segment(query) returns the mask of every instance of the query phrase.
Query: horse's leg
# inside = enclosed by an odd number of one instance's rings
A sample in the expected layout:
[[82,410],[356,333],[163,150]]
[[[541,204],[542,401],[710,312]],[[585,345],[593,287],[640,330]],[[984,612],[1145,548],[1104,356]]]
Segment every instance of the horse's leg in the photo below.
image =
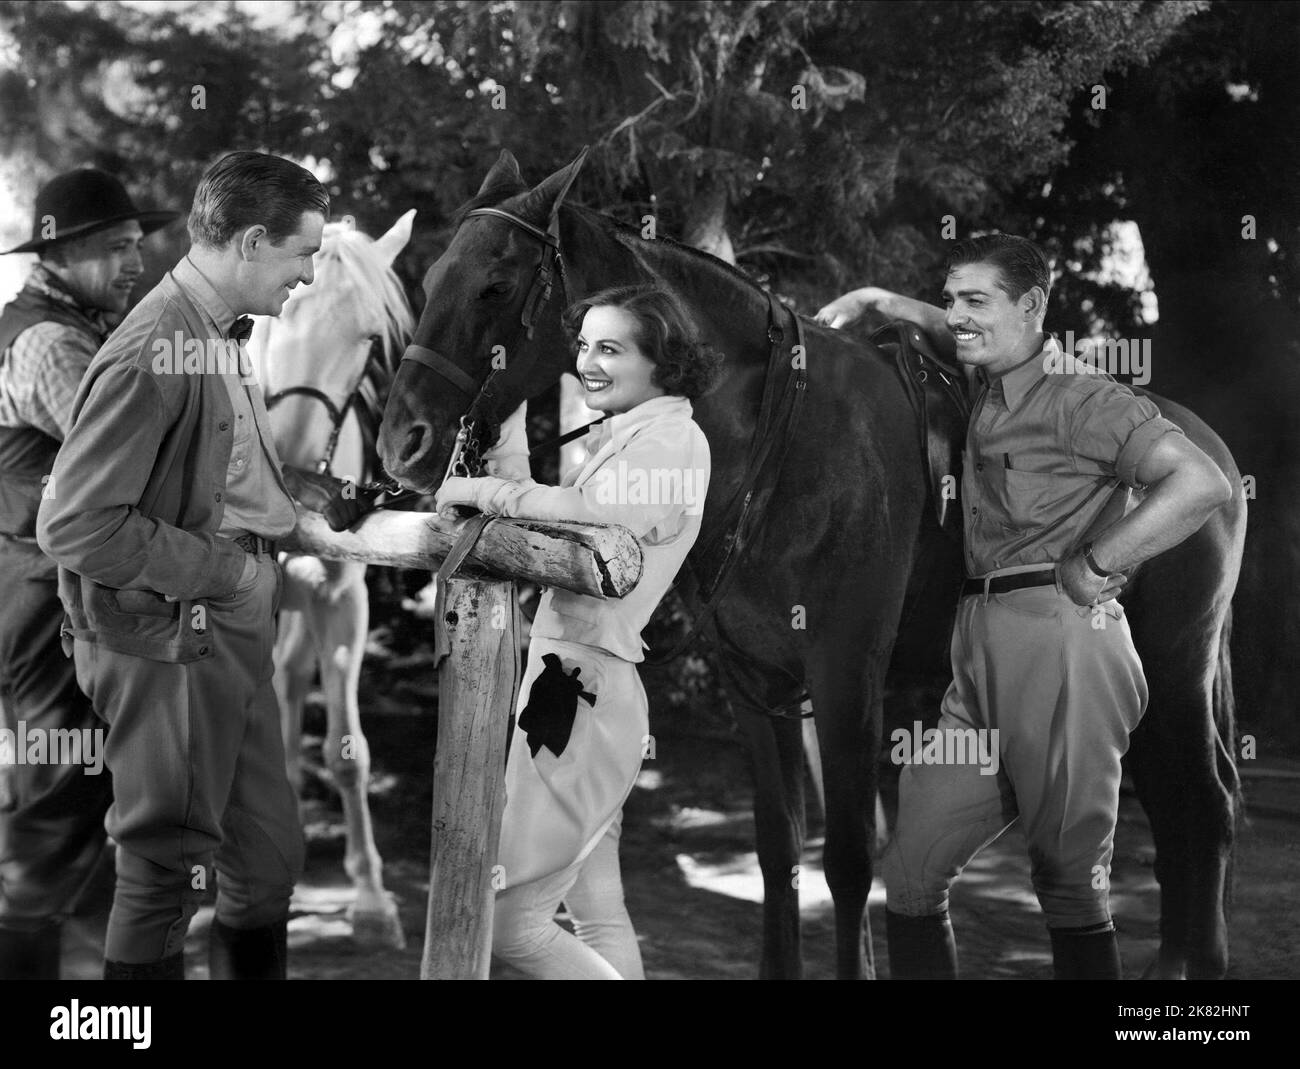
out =
[[837,976],[842,979],[875,979],[874,958],[866,909],[873,873],[871,853],[875,831],[879,726],[882,715],[883,685],[888,655],[847,656],[843,650],[827,649],[818,663],[810,665],[809,687],[812,693],[822,760],[825,795],[825,826],[824,869],[835,907]]
[[316,643],[328,721],[323,757],[342,799],[346,831],[345,868],[354,885],[357,895],[350,912],[354,941],[362,945],[402,948],[406,945],[397,909],[382,882],[382,861],[375,843],[367,795],[370,772],[369,748],[361,727],[357,693],[368,624],[368,595],[364,580],[365,564],[326,562],[327,582],[318,588],[307,613]]
[[763,922],[763,946],[760,967],[760,979],[800,979],[802,972],[797,875],[805,834],[803,783],[803,748],[799,720],[776,717],[737,702],[738,722],[746,739],[755,789],[754,808],[757,851],[764,887]]
[[301,744],[303,713],[307,691],[311,683],[315,665],[311,638],[302,611],[284,607],[284,603],[299,604],[287,578],[273,654],[274,671],[273,684],[280,707],[287,773],[296,796],[301,798],[302,783]]
[[1155,873],[1161,888],[1161,947],[1154,974],[1159,978],[1221,978],[1226,971],[1228,950],[1224,908],[1235,829],[1237,781],[1233,764],[1224,747],[1232,745],[1231,737],[1221,740],[1216,717],[1215,673],[1221,668],[1219,634],[1189,633],[1194,629],[1184,625],[1181,640],[1170,650],[1168,632],[1161,641],[1163,656],[1150,660],[1146,671],[1150,695],[1148,708],[1130,743],[1129,767],[1151,824],[1156,850]]

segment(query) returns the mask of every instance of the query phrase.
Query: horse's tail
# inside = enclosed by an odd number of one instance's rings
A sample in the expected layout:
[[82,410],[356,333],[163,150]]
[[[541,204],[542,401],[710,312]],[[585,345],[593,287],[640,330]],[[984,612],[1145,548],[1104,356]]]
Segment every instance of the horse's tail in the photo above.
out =
[[1216,762],[1220,781],[1230,793],[1230,836],[1224,888],[1224,905],[1226,910],[1232,900],[1235,842],[1245,811],[1243,791],[1235,757],[1237,746],[1235,704],[1230,649],[1233,620],[1232,608],[1230,604],[1225,614],[1220,634],[1212,698],[1212,710],[1217,740]]

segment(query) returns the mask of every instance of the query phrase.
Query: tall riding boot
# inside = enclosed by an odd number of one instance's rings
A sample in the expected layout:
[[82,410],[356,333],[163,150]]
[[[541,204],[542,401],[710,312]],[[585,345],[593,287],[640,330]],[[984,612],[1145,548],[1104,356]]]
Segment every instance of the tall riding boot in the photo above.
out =
[[1050,929],[1054,966],[1054,978],[1058,980],[1122,980],[1122,969],[1115,930],[1112,923],[1108,922],[1104,925],[1073,929]]
[[947,911],[934,915],[913,917],[886,910],[886,929],[891,978],[895,980],[955,980],[957,976],[957,958],[954,934]]
[[104,980],[185,980],[183,951],[179,951],[174,954],[157,962],[139,963],[126,963],[109,960],[105,961]]
[[27,931],[0,928],[0,980],[58,980],[61,948],[61,924],[49,923],[35,930]]
[[211,979],[262,980],[283,980],[287,978],[287,919],[275,924],[252,929],[234,929],[214,919],[210,934],[209,955]]

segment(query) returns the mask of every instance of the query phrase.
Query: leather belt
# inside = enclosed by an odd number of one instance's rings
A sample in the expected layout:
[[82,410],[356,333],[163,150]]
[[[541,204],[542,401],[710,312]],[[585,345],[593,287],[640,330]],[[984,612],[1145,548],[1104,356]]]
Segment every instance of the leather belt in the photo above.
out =
[[256,555],[266,555],[275,556],[278,543],[253,534],[243,534],[232,540],[247,552]]
[[1004,594],[1012,591],[1034,587],[1052,585],[1056,584],[1055,569],[992,576],[984,578],[968,578],[964,580],[961,590],[961,596]]

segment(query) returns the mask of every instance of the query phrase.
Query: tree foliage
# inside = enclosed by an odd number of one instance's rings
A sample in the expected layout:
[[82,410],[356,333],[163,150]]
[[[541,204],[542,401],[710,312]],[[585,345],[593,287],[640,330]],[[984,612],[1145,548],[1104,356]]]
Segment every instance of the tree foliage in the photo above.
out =
[[[1056,328],[1154,333],[1160,345],[1156,386],[1203,407],[1263,487],[1294,485],[1296,448],[1284,427],[1298,389],[1295,315],[1300,307],[1300,81],[1293,72],[1300,32],[1296,6],[1282,3],[992,0],[846,3],[829,0],[615,0],[494,0],[435,4],[388,0],[276,5],[277,21],[234,3],[143,10],[101,0],[77,6],[0,2],[0,179],[32,196],[36,182],[74,164],[93,163],[122,175],[135,194],[154,203],[186,205],[202,167],[231,148],[263,148],[311,161],[326,178],[336,207],[375,232],[411,206],[421,213],[404,269],[411,288],[448,239],[448,222],[502,148],[511,148],[536,180],[593,146],[576,198],[730,257],[808,311],[848,287],[870,283],[933,298],[950,237],[990,228],[1029,234],[1044,242],[1064,269],[1051,312]],[[1281,491],[1257,508],[1245,587],[1268,616],[1258,641],[1300,640],[1296,611],[1273,606],[1258,561],[1286,561],[1281,583],[1300,583],[1300,512]],[[1159,324],[1144,323],[1139,293],[1104,274],[1117,222],[1138,223],[1159,302]],[[1260,661],[1288,694],[1297,686],[1266,653]],[[1256,239],[1242,239],[1243,216],[1256,220]]]

